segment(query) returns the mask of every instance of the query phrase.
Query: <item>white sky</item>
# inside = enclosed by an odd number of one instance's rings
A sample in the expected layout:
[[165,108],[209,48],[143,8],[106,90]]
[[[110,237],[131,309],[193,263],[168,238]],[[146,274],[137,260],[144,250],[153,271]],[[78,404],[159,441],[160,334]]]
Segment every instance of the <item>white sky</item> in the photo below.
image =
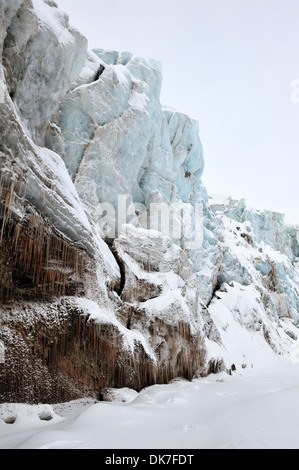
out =
[[137,56],[161,60],[163,64],[163,82],[161,102],[187,114],[198,121],[200,126],[200,137],[204,148],[206,165],[203,180],[209,193],[228,195],[237,198],[244,197],[250,206],[284,212],[288,221],[299,223],[299,212],[297,208],[299,197],[299,105],[291,102],[291,82],[299,77],[299,0],[57,0],[60,7],[68,12],[72,24],[82,31],[89,40],[90,48],[101,48],[133,52]]

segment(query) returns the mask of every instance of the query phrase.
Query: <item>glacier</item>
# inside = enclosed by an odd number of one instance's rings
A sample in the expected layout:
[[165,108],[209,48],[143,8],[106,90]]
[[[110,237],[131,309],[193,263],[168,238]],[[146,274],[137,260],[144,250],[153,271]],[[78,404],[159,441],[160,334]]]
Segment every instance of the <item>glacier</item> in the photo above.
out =
[[[209,195],[203,183],[204,161],[198,123],[184,114],[161,104],[162,66],[158,61],[135,57],[130,53],[99,49],[89,50],[86,38],[70,24],[67,14],[60,11],[53,0],[3,0],[1,4],[0,75],[3,102],[0,106],[0,274],[0,341],[5,345],[6,359],[0,366],[0,399],[5,402],[54,403],[85,397],[99,397],[104,389],[125,387],[139,391],[145,386],[168,382],[178,377],[190,379],[220,372],[231,374],[276,361],[288,361],[299,336],[299,227],[285,224],[283,214],[248,208],[244,200]],[[161,207],[171,216],[165,227],[151,227],[151,216],[158,220]],[[186,237],[196,237],[200,233],[200,246],[188,245]],[[199,206],[200,210],[200,228],[194,215]],[[186,229],[175,235],[177,225]]]

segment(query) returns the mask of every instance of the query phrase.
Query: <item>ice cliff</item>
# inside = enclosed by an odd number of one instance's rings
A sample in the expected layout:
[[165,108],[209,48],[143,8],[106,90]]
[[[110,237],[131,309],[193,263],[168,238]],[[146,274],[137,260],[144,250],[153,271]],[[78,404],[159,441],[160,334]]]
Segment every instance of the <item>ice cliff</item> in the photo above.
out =
[[84,395],[99,395],[104,388],[124,386],[139,389],[153,383],[164,383],[180,376],[187,378],[225,370],[229,373],[272,360],[286,360],[298,338],[299,260],[299,229],[285,224],[282,214],[248,209],[244,202],[225,198],[209,198],[202,182],[204,163],[198,125],[193,119],[159,103],[162,75],[160,62],[137,58],[127,52],[88,50],[87,40],[69,24],[68,16],[51,0],[2,0],[0,40],[1,61],[0,72],[0,274],[0,340],[5,348],[5,358],[0,365],[0,399],[5,401],[52,402],[71,399]]

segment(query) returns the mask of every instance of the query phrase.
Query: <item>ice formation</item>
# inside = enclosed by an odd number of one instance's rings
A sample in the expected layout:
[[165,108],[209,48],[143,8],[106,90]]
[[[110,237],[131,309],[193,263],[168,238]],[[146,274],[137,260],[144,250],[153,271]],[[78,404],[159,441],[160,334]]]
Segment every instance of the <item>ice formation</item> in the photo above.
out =
[[[0,127],[0,273],[0,323],[0,340],[5,344],[6,360],[0,367],[0,399],[5,401],[52,402],[99,394],[107,387],[128,387],[138,389],[156,383],[165,383],[178,376],[189,378],[221,371],[232,372],[277,358],[286,358],[298,337],[299,259],[299,228],[285,225],[283,214],[248,209],[243,200],[209,197],[202,181],[204,162],[197,123],[186,115],[161,105],[162,68],[159,62],[134,57],[131,53],[88,49],[87,40],[69,24],[68,16],[51,0],[3,0],[1,4]],[[151,227],[152,207],[170,209],[169,232]],[[194,215],[200,207],[200,228]],[[200,245],[187,242],[199,236]],[[177,223],[182,230],[175,234]]]

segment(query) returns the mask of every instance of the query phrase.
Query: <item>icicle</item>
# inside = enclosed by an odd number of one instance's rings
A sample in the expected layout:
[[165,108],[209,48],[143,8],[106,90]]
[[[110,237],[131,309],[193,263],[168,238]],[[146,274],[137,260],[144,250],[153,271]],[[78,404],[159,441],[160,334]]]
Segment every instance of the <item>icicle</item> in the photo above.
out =
[[[66,239],[38,214],[32,208],[23,218],[17,221],[11,217],[11,212],[10,208],[13,200],[14,184],[12,184],[10,190],[6,192],[5,202],[3,202],[3,188],[0,187],[0,211],[3,215],[0,219],[2,224],[0,235],[0,254],[1,260],[6,260],[8,273],[17,272],[20,276],[31,280],[36,292],[45,293],[52,295],[65,295],[68,279],[71,274],[82,275],[87,257],[85,251]],[[4,301],[10,289],[12,297],[16,288],[11,277],[9,288],[4,281],[0,281],[0,299]]]

